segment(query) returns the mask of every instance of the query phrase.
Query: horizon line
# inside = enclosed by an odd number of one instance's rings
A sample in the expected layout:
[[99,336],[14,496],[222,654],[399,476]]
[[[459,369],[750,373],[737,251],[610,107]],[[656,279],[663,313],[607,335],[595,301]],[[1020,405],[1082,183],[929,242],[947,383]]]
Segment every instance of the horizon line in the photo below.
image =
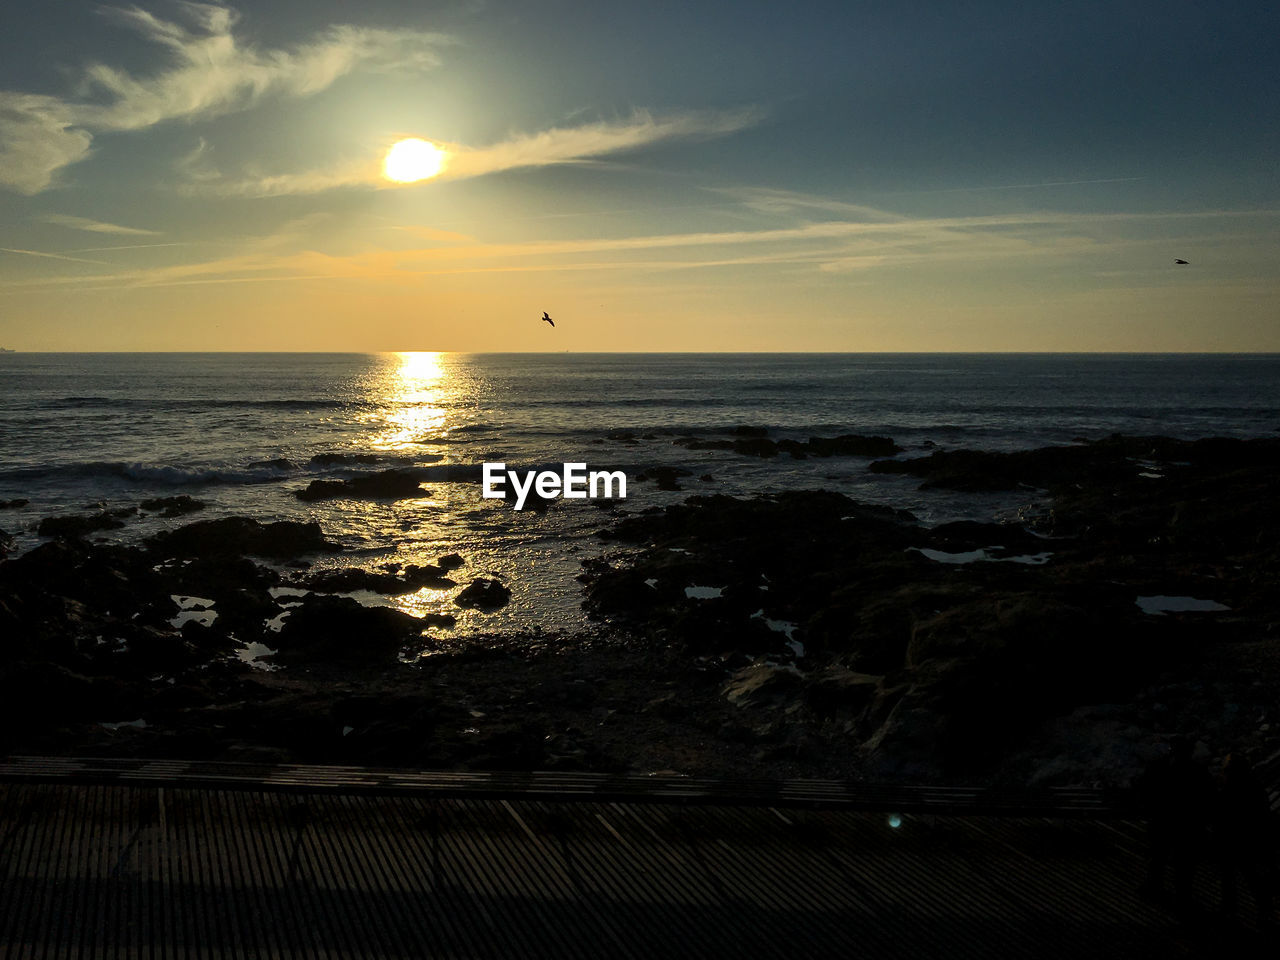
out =
[[873,356],[877,355],[924,356],[1280,356],[1280,350],[1028,350],[1006,349],[974,350],[746,350],[736,351],[714,350],[526,350],[522,351],[397,349],[373,350],[247,350],[226,349],[200,350],[30,350],[5,348],[3,353],[15,355],[238,355],[250,354],[306,356],[372,356],[414,353],[449,354],[476,356],[514,356],[598,355],[636,356],[685,355],[724,356]]

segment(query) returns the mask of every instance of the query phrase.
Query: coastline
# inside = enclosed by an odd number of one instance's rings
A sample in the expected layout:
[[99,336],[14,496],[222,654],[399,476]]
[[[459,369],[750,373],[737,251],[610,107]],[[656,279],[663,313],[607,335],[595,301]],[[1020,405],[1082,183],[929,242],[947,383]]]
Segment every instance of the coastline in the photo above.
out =
[[[1280,776],[1271,708],[1280,689],[1279,612],[1267,586],[1280,558],[1280,514],[1266,491],[1276,489],[1276,440],[1119,438],[1008,454],[944,450],[910,460],[869,460],[869,472],[910,471],[921,483],[961,490],[1041,487],[1049,508],[1021,523],[923,525],[907,513],[816,490],[750,498],[700,497],[642,514],[597,513],[607,551],[582,563],[583,601],[596,626],[568,633],[538,628],[461,636],[444,624],[339,597],[300,565],[333,548],[315,523],[191,519],[174,498],[171,531],[130,545],[91,542],[95,531],[67,526],[58,537],[0,564],[5,752],[347,763],[444,769],[549,769],[726,776],[1124,786],[1173,734],[1191,735],[1206,762],[1235,750],[1250,754],[1274,788]],[[434,565],[349,573],[327,587],[387,590],[449,580],[456,590],[490,579],[442,555]],[[268,671],[240,656],[251,643],[270,644],[283,668]],[[503,599],[484,584],[472,596],[480,607]],[[1202,610],[1167,600],[1186,597],[1216,605]],[[278,635],[265,626],[290,608]]]

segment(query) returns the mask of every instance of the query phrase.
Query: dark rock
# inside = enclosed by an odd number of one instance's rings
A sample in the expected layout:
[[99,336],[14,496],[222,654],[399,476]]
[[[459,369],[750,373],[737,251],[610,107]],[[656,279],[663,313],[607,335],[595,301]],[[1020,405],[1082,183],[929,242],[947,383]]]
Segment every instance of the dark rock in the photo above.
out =
[[263,524],[251,518],[230,517],[191,523],[170,532],[159,534],[147,541],[152,554],[162,557],[182,557],[235,554],[247,554],[277,558],[293,557],[300,554],[335,551],[337,547],[325,539],[318,523],[312,522],[279,521]]
[[928,546],[946,552],[958,553],[993,547],[1002,547],[1008,550],[1032,552],[1038,553],[1053,548],[1047,541],[1030,533],[1020,526],[1013,524],[986,523],[971,521],[957,521],[938,525],[929,531]]
[[330,711],[330,725],[340,739],[339,743],[348,760],[364,763],[426,763],[430,743],[439,735],[437,728],[442,721],[454,719],[447,707],[434,697],[419,693],[382,696],[359,695],[343,698],[334,703]]
[[274,459],[261,461],[254,461],[249,464],[249,468],[269,468],[284,471],[292,471],[298,469],[297,465],[292,461],[286,458],[278,458]]
[[734,449],[734,441],[726,439],[718,439],[683,437],[673,441],[673,445],[680,446],[692,450],[729,450]]
[[0,509],[16,509],[29,505],[29,499],[19,498],[18,499],[6,500],[0,500]]
[[162,516],[167,517],[174,517],[206,508],[204,503],[184,494],[182,495],[163,498],[155,498],[143,501],[140,505],[143,510],[152,511],[163,511]]
[[130,659],[140,661],[139,666],[150,672],[171,672],[194,664],[203,658],[191,638],[198,639],[201,645],[209,645],[211,637],[208,629],[193,621],[186,624],[181,632],[176,632],[171,628],[141,626],[128,630],[124,638]]
[[804,689],[804,702],[815,715],[825,720],[858,720],[866,713],[872,702],[883,687],[883,676],[855,672],[833,664],[807,680]]
[[692,475],[690,471],[681,468],[666,466],[652,467],[636,476],[637,482],[655,481],[659,490],[677,491],[681,489],[676,478]]
[[122,528],[124,524],[118,519],[105,511],[90,515],[68,515],[44,518],[38,523],[37,534],[45,537],[71,539],[81,539],[93,532]]
[[496,580],[477,578],[461,591],[454,601],[458,606],[483,610],[496,610],[508,604],[511,597],[511,590]]
[[887,712],[883,721],[863,746],[867,754],[867,768],[878,778],[938,782],[949,773],[944,744],[948,741],[948,716],[939,709],[929,684],[923,682],[886,692],[881,701],[872,705],[873,713]]
[[141,712],[142,704],[135,686],[112,679],[87,677],[57,664],[36,662],[14,664],[0,668],[0,739],[19,728],[56,723],[112,720],[127,714],[136,716]]
[[308,502],[329,499],[403,499],[424,497],[428,495],[421,485],[419,475],[412,471],[400,470],[388,470],[373,474],[360,476],[346,480],[313,480],[305,490],[294,491],[298,499]]
[[352,598],[310,595],[286,617],[274,643],[279,647],[274,659],[284,661],[317,659],[342,662],[385,661],[392,659],[404,645],[421,634],[424,624],[422,620],[388,607],[364,607]]
[[1014,489],[1025,486],[1061,491],[1079,484],[1108,485],[1135,479],[1144,470],[1140,461],[1147,459],[1222,467],[1259,466],[1269,458],[1280,456],[1280,443],[1261,440],[1251,441],[1227,440],[1186,442],[1156,437],[1139,438],[1114,436],[1090,443],[1007,452],[965,450],[935,451],[926,457],[874,462],[868,468],[873,472],[905,474],[923,477],[925,486],[971,491]]
[[427,564],[423,565],[407,564],[402,574],[405,585],[409,591],[415,591],[424,587],[435,589],[446,589],[456,586],[456,582],[444,576],[445,570],[442,566]]
[[950,770],[973,770],[987,764],[1043,720],[1076,704],[1107,701],[1128,695],[1159,648],[1167,659],[1178,655],[1165,637],[1159,645],[1132,610],[1132,597],[1093,586],[1078,597],[1017,594],[971,601],[916,624],[908,651],[908,664],[916,675],[929,677],[930,709],[945,721],[946,736],[938,743],[939,758]]
[[450,571],[464,566],[466,562],[463,557],[456,553],[451,553],[442,556],[437,559],[437,564],[443,571]]
[[389,595],[413,592],[425,586],[435,589],[446,589],[457,585],[454,581],[444,576],[442,568],[432,565],[421,566],[409,564],[400,575],[389,572],[380,573],[351,567],[321,572],[308,578],[304,582],[310,589],[324,593],[343,593],[365,590]]
[[707,438],[681,437],[674,444],[693,450],[732,450],[742,455],[769,458],[782,453],[790,454],[794,459],[805,459],[809,456],[851,456],[874,457],[891,456],[903,450],[891,438],[879,436],[843,435],[833,438],[811,437],[807,442],[784,439],[775,442],[767,437],[767,431],[763,428],[739,427],[732,431],[733,440]]
[[367,590],[378,593],[391,594],[403,592],[405,584],[399,577],[391,573],[380,573],[352,567],[330,570],[314,574],[303,581],[308,589],[322,593],[346,593],[362,590]]
[[729,702],[741,707],[757,706],[792,698],[800,688],[803,678],[795,668],[760,662],[734,672],[722,690],[722,694]]
[[468,754],[462,762],[466,768],[478,770],[531,770],[544,768],[546,764],[546,734],[542,727],[534,723],[501,722],[482,726],[470,737],[466,747]]

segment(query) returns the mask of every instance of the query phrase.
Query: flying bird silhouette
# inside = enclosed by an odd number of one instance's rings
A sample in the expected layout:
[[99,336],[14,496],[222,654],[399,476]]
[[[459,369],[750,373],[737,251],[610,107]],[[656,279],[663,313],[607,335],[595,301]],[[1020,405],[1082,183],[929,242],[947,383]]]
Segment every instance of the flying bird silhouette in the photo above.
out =
[[556,326],[554,322],[544,310],[542,319],[553,327]]
[[1188,265],[1189,263],[1188,261],[1181,259],[1175,259],[1175,264]]

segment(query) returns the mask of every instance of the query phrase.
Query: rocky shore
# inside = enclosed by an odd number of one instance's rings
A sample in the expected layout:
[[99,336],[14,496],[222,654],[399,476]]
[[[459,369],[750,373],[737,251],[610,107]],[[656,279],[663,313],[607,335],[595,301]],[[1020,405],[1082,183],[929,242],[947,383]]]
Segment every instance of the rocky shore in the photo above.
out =
[[[579,634],[456,635],[448,614],[421,618],[342,595],[362,589],[394,597],[426,586],[449,591],[453,604],[484,610],[508,603],[509,586],[471,574],[456,553],[417,565],[307,571],[307,559],[337,551],[317,524],[232,518],[180,522],[199,508],[191,498],[140,505],[175,519],[174,528],[128,547],[92,539],[129,518],[117,510],[46,519],[46,543],[0,562],[0,751],[351,763],[468,769],[593,769],[756,777],[791,776],[1036,784],[1125,783],[1176,733],[1191,737],[1206,762],[1233,750],[1247,752],[1276,785],[1280,691],[1280,523],[1280,442],[1119,437],[1015,453],[947,451],[907,460],[888,437],[783,444],[743,429],[723,446],[746,456],[861,456],[872,473],[906,474],[954,490],[1027,489],[1029,508],[1019,522],[923,525],[909,514],[815,490],[747,500],[699,495],[665,509],[602,517],[604,553],[583,561],[583,603],[599,628]],[[416,496],[416,477],[381,477],[377,495]],[[300,498],[367,496],[371,491],[312,484]]]

